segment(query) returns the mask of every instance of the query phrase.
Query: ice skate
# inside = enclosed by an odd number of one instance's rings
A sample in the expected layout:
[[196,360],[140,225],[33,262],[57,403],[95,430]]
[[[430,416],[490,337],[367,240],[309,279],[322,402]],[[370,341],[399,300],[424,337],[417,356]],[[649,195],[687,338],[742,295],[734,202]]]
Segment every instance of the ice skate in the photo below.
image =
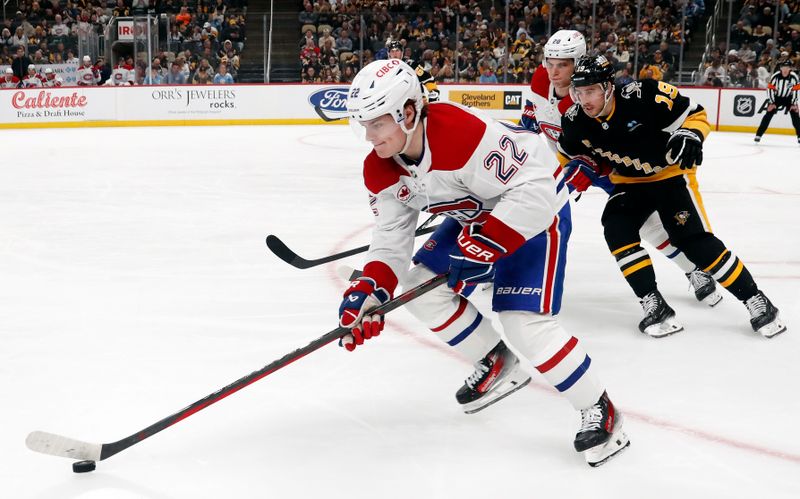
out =
[[466,414],[471,414],[477,412],[498,401],[530,383],[531,377],[520,367],[519,358],[501,342],[476,364],[474,373],[466,380],[464,385],[457,391],[456,398]]
[[588,464],[593,467],[600,466],[617,455],[631,444],[623,428],[623,421],[621,413],[617,411],[605,391],[596,404],[586,409],[581,410],[581,427],[575,437],[574,446],[577,451],[583,453]]
[[761,137],[759,136],[755,136],[754,138],[754,142],[757,143],[759,143],[761,141]]
[[745,305],[751,316],[751,325],[754,331],[759,333],[766,338],[771,338],[787,330],[779,316],[779,311],[760,290],[756,295],[745,301]]
[[690,283],[690,288],[694,293],[698,301],[712,307],[719,303],[722,299],[722,295],[717,291],[714,279],[708,274],[699,269],[695,270],[686,274],[686,276]]
[[659,291],[653,291],[640,300],[644,311],[645,316],[639,324],[640,331],[647,335],[655,338],[659,338],[673,334],[683,330],[683,326],[676,320],[674,311],[665,301]]

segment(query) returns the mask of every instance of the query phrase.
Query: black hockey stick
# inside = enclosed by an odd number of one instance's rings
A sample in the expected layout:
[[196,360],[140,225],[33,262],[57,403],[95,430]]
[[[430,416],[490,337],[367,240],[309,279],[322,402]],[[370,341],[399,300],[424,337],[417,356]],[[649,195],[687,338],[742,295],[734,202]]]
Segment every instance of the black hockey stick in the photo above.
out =
[[348,115],[339,116],[337,117],[326,115],[323,109],[318,106],[314,106],[315,111],[324,121],[329,122],[337,121],[347,119]]
[[[35,431],[29,434],[26,440],[27,448],[37,452],[74,459],[98,461],[104,460],[183,420],[230,395],[328,344],[340,338],[349,332],[348,328],[339,327],[314,340],[304,347],[300,348],[249,374],[140,431],[115,442],[100,444],[89,443],[50,433]],[[405,292],[399,296],[375,308],[374,312],[387,313],[398,308],[444,283],[447,279],[447,274],[441,274]]]
[[[307,269],[364,252],[369,249],[369,245],[366,245],[317,259],[308,260],[300,256],[292,250],[280,239],[276,236],[272,235],[268,235],[266,239],[266,243],[269,249],[280,259],[293,266],[300,269]],[[435,231],[440,226],[438,225],[432,227],[428,226],[437,215],[433,215],[420,226],[415,232],[415,237]]]

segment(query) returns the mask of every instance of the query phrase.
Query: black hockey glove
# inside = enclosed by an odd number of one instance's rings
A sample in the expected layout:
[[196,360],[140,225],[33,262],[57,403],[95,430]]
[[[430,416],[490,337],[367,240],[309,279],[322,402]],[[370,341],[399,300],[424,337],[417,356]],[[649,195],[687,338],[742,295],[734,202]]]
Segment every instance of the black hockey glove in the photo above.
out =
[[693,130],[683,128],[679,128],[672,133],[667,143],[666,162],[671,165],[679,163],[681,169],[690,169],[697,165],[701,165],[703,160],[702,143],[702,138],[698,133]]

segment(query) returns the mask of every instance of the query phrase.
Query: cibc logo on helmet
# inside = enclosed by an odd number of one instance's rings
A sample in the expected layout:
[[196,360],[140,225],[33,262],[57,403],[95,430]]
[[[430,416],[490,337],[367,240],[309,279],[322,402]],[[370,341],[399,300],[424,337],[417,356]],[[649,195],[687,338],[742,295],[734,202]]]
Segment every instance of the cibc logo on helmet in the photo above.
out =
[[375,73],[377,77],[381,77],[387,74],[393,68],[399,65],[400,61],[397,59],[391,59],[379,69]]

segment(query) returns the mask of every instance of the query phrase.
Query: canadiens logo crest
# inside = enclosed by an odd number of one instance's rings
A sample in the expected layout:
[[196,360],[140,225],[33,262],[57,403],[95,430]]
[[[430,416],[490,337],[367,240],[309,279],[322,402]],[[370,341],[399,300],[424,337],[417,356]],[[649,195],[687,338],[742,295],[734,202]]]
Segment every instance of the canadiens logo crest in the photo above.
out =
[[539,123],[541,130],[547,137],[556,142],[557,142],[562,132],[561,128],[544,122]]
[[630,99],[633,94],[636,94],[637,98],[641,99],[641,82],[632,82],[627,85],[623,88],[621,92],[621,96],[626,99]]
[[424,243],[423,248],[424,250],[429,251],[433,251],[438,243],[433,239],[430,239]]
[[690,216],[690,212],[683,210],[685,211],[678,212],[674,217],[679,225],[683,226],[684,225],[685,225],[688,220]]

